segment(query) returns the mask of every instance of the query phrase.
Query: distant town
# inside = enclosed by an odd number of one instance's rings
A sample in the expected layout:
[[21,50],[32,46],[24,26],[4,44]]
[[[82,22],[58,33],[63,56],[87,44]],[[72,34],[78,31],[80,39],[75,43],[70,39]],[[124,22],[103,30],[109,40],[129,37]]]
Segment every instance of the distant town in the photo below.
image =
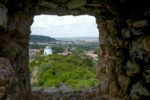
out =
[[31,36],[29,44],[30,43],[29,53],[30,59],[32,59],[38,55],[48,55],[55,54],[64,55],[68,55],[74,53],[80,52],[81,54],[81,51],[83,55],[93,58],[94,60],[98,60],[97,50],[99,45],[99,39],[96,37],[78,37],[72,38],[74,37],[68,38],[55,38],[57,39],[50,37],[46,36],[32,35]]

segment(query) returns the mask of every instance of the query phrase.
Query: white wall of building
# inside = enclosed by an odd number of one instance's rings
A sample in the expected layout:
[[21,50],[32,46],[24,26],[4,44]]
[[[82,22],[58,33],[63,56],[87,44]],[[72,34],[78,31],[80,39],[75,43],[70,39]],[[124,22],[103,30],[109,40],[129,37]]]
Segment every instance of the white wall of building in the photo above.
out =
[[45,49],[44,50],[44,55],[48,55],[52,54],[52,50],[53,49],[47,48]]

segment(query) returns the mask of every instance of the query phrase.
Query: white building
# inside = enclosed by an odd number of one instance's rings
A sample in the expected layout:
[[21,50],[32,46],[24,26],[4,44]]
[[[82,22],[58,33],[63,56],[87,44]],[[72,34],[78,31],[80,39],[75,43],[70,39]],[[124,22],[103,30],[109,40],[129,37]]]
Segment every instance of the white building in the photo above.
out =
[[44,49],[44,55],[48,55],[52,54],[52,50],[50,46],[46,46]]

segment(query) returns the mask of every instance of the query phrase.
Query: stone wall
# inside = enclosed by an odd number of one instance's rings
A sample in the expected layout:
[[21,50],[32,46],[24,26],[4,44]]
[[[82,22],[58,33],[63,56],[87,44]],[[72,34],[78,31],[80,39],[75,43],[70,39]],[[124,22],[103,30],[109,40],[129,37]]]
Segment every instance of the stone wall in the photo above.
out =
[[36,100],[106,100],[102,97],[97,95],[97,89],[95,88],[87,89],[75,90],[77,91],[68,89],[68,87],[63,88],[63,89],[52,87],[50,88],[37,88],[36,90],[34,89],[32,93],[33,95],[33,99]]
[[110,98],[120,97],[122,99],[141,100],[145,100],[150,98],[150,86],[149,88],[150,82],[150,75],[149,71],[150,67],[150,36],[149,32],[150,25],[148,24],[150,20],[149,19],[150,15],[149,10],[150,5],[147,5],[148,1],[146,0],[139,2],[141,1],[127,0],[121,1],[121,0],[117,2],[113,3],[114,2],[110,2],[110,4],[106,2],[108,6],[104,6],[105,10],[100,13],[97,17],[100,29],[100,47],[99,62],[99,66],[97,69],[97,76],[101,81],[101,83],[99,93],[105,96],[107,95]]
[[[27,0],[1,0],[0,3],[0,57],[6,58],[7,59],[6,62],[10,62],[9,67],[12,67],[13,75],[14,78],[15,76],[14,84],[13,81],[11,81],[9,89],[7,91],[7,88],[4,83],[1,87],[6,88],[5,95],[1,95],[1,99],[2,98],[13,100],[31,100],[30,80],[29,72],[28,67],[28,46],[29,40],[30,26],[32,23],[32,19],[34,15],[34,7],[36,3],[35,2],[37,1]],[[4,63],[2,66],[7,68],[8,66],[9,65]]]
[[[101,83],[98,89],[99,91],[97,94],[111,100],[114,99],[114,100],[119,99],[145,100],[150,98],[150,33],[150,24],[149,26],[150,18],[150,0],[86,0],[1,0],[0,3],[0,57],[2,57],[0,61],[0,70],[12,71],[11,77],[15,78],[14,79],[14,86],[10,85],[9,89],[6,88],[6,84],[0,84],[0,94],[1,98],[9,98],[15,100],[28,100],[32,99],[31,95],[30,84],[30,77],[28,69],[28,44],[29,40],[30,28],[34,15],[39,14],[49,14],[66,15],[71,14],[75,15],[88,14],[96,16],[98,27],[100,30],[100,43],[99,58],[97,70],[97,77],[101,82]],[[2,78],[0,76],[0,81],[5,83],[4,77],[7,76],[0,74]],[[2,67],[6,65],[6,68]]]

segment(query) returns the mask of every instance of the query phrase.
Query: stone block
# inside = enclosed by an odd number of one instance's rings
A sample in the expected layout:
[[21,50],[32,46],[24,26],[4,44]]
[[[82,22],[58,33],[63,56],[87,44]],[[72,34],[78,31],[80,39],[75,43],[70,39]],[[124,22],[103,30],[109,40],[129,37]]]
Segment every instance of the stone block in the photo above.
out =
[[126,71],[126,73],[127,75],[132,77],[138,73],[140,72],[140,68],[139,64],[135,63],[130,60],[127,62]]
[[[137,82],[132,88],[131,92],[131,96],[132,100],[147,100],[145,99],[144,98],[145,97],[150,97],[150,92],[144,87],[142,85],[141,81]],[[143,98],[142,98],[142,97],[143,97]]]
[[6,28],[7,26],[7,10],[5,6],[1,4],[0,5],[0,27]]
[[58,7],[58,5],[54,3],[43,1],[41,4],[41,6],[49,8],[53,8],[54,9]]
[[150,42],[150,35],[146,36],[143,36],[133,41],[131,45],[130,46],[129,51],[130,49],[130,55],[132,59],[133,59],[138,63],[149,64],[150,60],[150,44],[149,46]]
[[[9,60],[5,58],[1,57],[0,56],[0,100],[1,100],[1,99],[4,100],[4,99],[1,98],[6,98],[10,99],[12,97],[16,98],[18,94],[13,92],[16,91],[17,87],[16,89],[16,84],[15,73],[11,65],[10,64]],[[15,98],[14,100],[16,100]]]
[[127,91],[129,87],[130,82],[130,78],[126,76],[120,75],[118,75],[118,78],[119,84],[121,88],[123,93],[125,94]]
[[150,66],[148,66],[144,69],[143,76],[146,84],[149,85],[150,83]]
[[133,28],[134,27],[138,28],[143,27],[148,25],[148,21],[146,20],[141,20],[133,22],[132,26],[133,24]]
[[0,100],[4,97],[6,93],[6,89],[4,87],[0,87]]
[[66,93],[71,92],[74,90],[72,88],[64,84],[60,84],[62,85],[58,88],[60,89],[62,93]]
[[129,39],[131,36],[131,31],[128,29],[122,29],[122,35],[124,39]]
[[142,29],[136,29],[132,28],[131,31],[132,31],[132,35],[139,36],[143,34],[144,34]]
[[56,4],[63,3],[68,1],[70,0],[51,0],[51,2],[58,3]]
[[4,58],[0,57],[0,86],[5,86],[9,80],[11,80],[12,77],[14,77],[14,72],[10,64],[9,60]]
[[86,5],[86,0],[71,0],[68,4],[67,2],[67,7],[70,9],[75,9],[83,6]]

